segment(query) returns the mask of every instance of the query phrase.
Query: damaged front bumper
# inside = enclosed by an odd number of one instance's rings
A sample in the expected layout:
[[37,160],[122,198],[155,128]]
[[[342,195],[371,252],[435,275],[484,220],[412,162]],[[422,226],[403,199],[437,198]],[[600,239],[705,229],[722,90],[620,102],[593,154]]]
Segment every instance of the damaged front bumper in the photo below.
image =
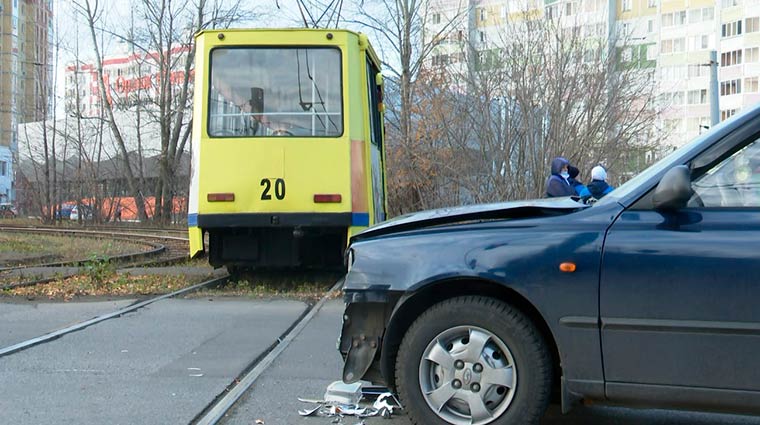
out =
[[343,316],[343,325],[338,347],[340,352],[344,359],[344,366],[342,378],[345,383],[352,383],[363,380],[378,384],[387,384],[381,373],[380,363],[383,338],[392,307],[389,302],[389,297],[385,293],[361,291],[363,292],[346,292],[345,296],[346,306]]

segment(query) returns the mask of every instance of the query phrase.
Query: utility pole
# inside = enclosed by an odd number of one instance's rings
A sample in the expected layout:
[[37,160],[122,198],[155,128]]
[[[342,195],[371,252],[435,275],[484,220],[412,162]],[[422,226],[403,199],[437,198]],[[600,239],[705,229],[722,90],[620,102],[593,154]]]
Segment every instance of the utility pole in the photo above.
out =
[[710,50],[710,60],[709,64],[710,68],[710,84],[709,88],[710,104],[710,108],[711,126],[714,126],[718,124],[720,119],[719,106],[719,92],[717,72],[718,63],[717,60],[717,50]]

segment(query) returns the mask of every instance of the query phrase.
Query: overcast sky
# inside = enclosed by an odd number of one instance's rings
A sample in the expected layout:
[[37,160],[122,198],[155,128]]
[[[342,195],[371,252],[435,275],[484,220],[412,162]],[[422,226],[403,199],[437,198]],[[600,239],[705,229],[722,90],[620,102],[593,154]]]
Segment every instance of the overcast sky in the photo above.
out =
[[[81,60],[89,61],[95,59],[89,31],[83,18],[77,14],[73,0],[54,0],[54,23],[56,30],[55,39],[58,46],[52,48],[58,64],[54,64],[56,78],[56,92],[60,98],[63,94],[64,88],[63,80],[66,64],[72,62],[78,49]],[[253,21],[240,23],[237,27],[297,27],[302,26],[296,0],[244,0],[250,9],[256,11],[259,18]],[[103,12],[102,20],[111,31],[119,33],[126,33],[129,25],[131,5],[140,0],[120,1],[100,0],[100,5],[107,5]],[[107,56],[113,54],[118,54],[119,47],[118,40],[113,37],[103,36],[103,54]],[[306,5],[311,5],[313,11],[318,10],[318,3],[313,0],[305,0]],[[64,102],[58,102],[60,114]],[[351,0],[346,0],[347,5]]]

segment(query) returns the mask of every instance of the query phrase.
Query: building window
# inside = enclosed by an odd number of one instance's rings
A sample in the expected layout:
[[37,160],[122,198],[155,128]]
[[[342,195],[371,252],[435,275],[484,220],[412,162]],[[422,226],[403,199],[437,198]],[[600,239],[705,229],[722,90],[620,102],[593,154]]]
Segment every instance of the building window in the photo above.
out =
[[441,22],[441,14],[439,13],[434,13],[432,17],[432,23],[435,24],[440,24]]
[[646,59],[649,61],[653,61],[657,59],[657,55],[658,53],[656,45],[649,45],[646,49]]
[[726,52],[721,54],[721,61],[720,63],[722,67],[737,65],[742,63],[742,50],[734,50],[736,51]]
[[709,67],[700,65],[688,65],[688,76],[689,78],[698,77],[704,77],[709,76]]
[[682,119],[668,119],[664,121],[667,131],[672,132],[682,132],[683,130],[682,128],[684,120]]
[[706,8],[702,8],[702,20],[705,21],[710,21],[714,19],[714,8],[710,7]]
[[722,110],[721,113],[721,121],[723,121],[727,119],[736,114],[737,110],[738,109],[731,109],[729,110]]
[[480,19],[481,21],[485,21],[487,18],[487,11],[485,8],[481,8],[483,9],[480,9]]
[[674,25],[683,25],[687,23],[688,22],[687,17],[687,13],[685,10],[683,11],[674,12],[673,15]]
[[623,0],[622,5],[622,10],[625,11],[631,11],[632,9],[632,0]]
[[680,92],[674,92],[672,97],[672,101],[674,105],[683,105],[685,102],[685,97],[684,92],[678,91]]
[[696,23],[701,22],[702,18],[702,10],[700,9],[693,9],[689,11],[689,22],[692,23]]
[[700,90],[692,90],[688,92],[688,103],[693,105],[696,104],[707,104],[707,89],[702,89]]
[[750,78],[745,78],[744,84],[744,88],[745,92],[750,93],[756,93],[759,91],[758,82],[758,77],[748,77]]
[[745,23],[745,32],[747,33],[751,33],[760,31],[760,17],[754,17],[750,18],[746,18]]
[[760,61],[760,48],[756,47],[752,47],[754,48],[746,48],[744,52],[744,61],[747,63],[755,63]]
[[730,37],[742,34],[742,21],[737,21],[729,23],[722,24],[721,31],[721,35],[723,38]]
[[689,50],[701,50],[709,48],[709,35],[699,35],[697,36],[691,36],[689,39]]
[[481,43],[485,43],[486,41],[486,35],[484,31],[479,31],[479,39]]
[[558,17],[558,11],[556,3],[555,5],[547,6],[545,9],[545,14],[546,18],[550,19],[554,19]]
[[574,2],[567,2],[565,5],[565,15],[567,16],[571,16],[576,14],[577,6],[578,5]]
[[648,7],[651,8],[656,8],[658,4],[658,0],[648,0]]
[[647,29],[648,33],[650,33],[654,32],[654,21],[653,19],[649,19],[647,23]]
[[720,96],[724,96],[736,94],[740,94],[742,92],[741,87],[741,79],[735,79],[733,80],[729,80],[721,82],[720,87]]
[[661,54],[681,53],[685,51],[685,38],[679,38],[673,39],[663,40],[661,44]]
[[721,0],[721,7],[724,8],[732,7],[737,6],[741,4],[741,0]]
[[662,15],[662,26],[664,27],[668,27],[673,26],[673,13],[667,13]]
[[692,117],[687,119],[687,131],[698,131],[700,132],[704,129],[708,129],[710,126],[710,117]]
[[7,172],[7,162],[3,161],[0,161],[0,176],[6,176]]
[[584,10],[584,11],[588,12],[592,12],[602,10],[605,8],[607,2],[603,0],[586,0],[581,3],[585,5]]
[[624,48],[622,52],[622,60],[625,62],[631,62],[632,58],[632,48]]

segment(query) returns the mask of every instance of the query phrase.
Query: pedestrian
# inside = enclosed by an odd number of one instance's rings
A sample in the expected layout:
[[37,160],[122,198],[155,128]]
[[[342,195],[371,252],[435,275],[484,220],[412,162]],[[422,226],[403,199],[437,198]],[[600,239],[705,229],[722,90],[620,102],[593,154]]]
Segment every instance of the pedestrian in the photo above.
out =
[[606,182],[607,174],[603,166],[598,165],[593,168],[591,172],[592,179],[586,187],[586,190],[581,193],[582,199],[586,200],[590,198],[600,199],[612,191],[615,188],[611,186]]
[[569,176],[568,181],[575,191],[575,194],[580,196],[582,192],[587,188],[578,178],[580,171],[578,168],[570,165],[568,167],[568,172]]
[[115,216],[114,221],[122,222],[121,221],[121,213],[122,213],[120,205],[117,205],[115,213]]
[[575,190],[568,180],[570,176],[568,170],[570,165],[568,160],[562,157],[556,157],[551,164],[551,173],[546,182],[546,197],[560,197],[571,196],[576,194]]

